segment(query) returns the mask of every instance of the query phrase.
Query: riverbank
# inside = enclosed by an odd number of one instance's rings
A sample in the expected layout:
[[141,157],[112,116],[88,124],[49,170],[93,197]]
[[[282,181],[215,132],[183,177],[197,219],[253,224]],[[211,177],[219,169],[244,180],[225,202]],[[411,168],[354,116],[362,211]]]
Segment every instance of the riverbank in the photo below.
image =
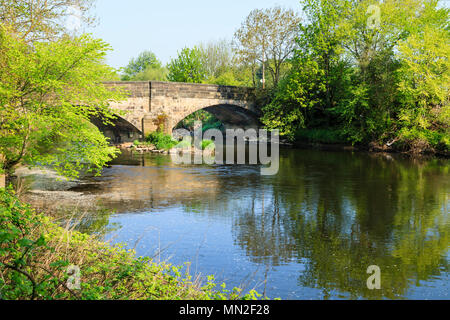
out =
[[213,277],[208,277],[208,282],[203,286],[201,277],[193,278],[189,275],[189,266],[182,268],[164,263],[157,263],[148,258],[138,258],[133,250],[126,250],[121,246],[112,246],[91,236],[74,231],[73,226],[64,228],[54,223],[51,218],[34,210],[28,205],[21,202],[11,189],[0,189],[0,293],[2,299],[11,300],[172,300],[185,299],[189,300],[254,299],[258,297],[256,292],[243,296],[238,288],[231,291],[217,290]]
[[400,154],[407,155],[413,157],[433,156],[443,158],[450,158],[450,152],[433,151],[421,152],[406,151],[394,148],[395,147],[382,146],[375,144],[371,144],[363,146],[354,146],[349,144],[339,143],[326,143],[306,141],[297,141],[292,144],[292,148],[307,149],[319,150],[326,151],[355,151],[373,153],[383,153]]
[[407,155],[415,157],[418,156],[433,156],[449,158],[450,154],[449,145],[445,143],[437,144],[433,145],[425,139],[417,139],[409,141],[402,141],[399,137],[387,142],[373,141],[369,143],[368,142],[350,143],[348,137],[338,128],[316,128],[314,129],[299,129],[295,134],[293,145],[296,147],[332,151],[360,151],[374,153],[394,153]]

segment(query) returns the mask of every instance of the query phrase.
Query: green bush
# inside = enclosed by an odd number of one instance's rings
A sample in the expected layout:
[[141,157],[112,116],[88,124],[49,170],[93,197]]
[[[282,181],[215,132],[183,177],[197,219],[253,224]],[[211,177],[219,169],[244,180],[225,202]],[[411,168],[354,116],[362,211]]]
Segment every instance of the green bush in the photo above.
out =
[[149,134],[146,139],[147,142],[153,144],[159,150],[169,150],[175,147],[178,143],[177,141],[173,139],[170,135],[167,135],[161,132],[154,132],[150,134]]
[[[224,284],[218,291],[213,277],[209,277],[206,286],[197,285],[188,274],[182,274],[182,268],[167,264],[158,264],[147,258],[136,258],[134,251],[126,250],[121,246],[113,246],[99,241],[93,237],[71,230],[64,229],[56,225],[47,217],[34,211],[27,205],[20,202],[11,189],[1,189],[0,194],[0,298],[7,300],[176,300],[182,299],[191,300],[257,299],[260,295],[254,291],[242,297],[240,289],[226,290]],[[80,271],[80,289],[74,289],[67,285],[69,279],[68,266],[77,266]]]
[[215,145],[213,141],[211,140],[203,140],[201,146],[203,151],[204,150],[209,149],[213,150],[215,149]]
[[191,147],[192,147],[192,143],[189,141],[184,140],[180,142],[176,145],[177,150],[178,149],[187,149]]

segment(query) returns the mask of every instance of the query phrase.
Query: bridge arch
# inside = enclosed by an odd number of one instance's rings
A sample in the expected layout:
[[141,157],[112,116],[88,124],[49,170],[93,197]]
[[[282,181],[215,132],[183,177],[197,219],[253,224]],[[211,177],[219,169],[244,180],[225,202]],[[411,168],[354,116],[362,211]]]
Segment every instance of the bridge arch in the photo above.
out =
[[260,112],[256,97],[256,92],[253,88],[187,83],[147,81],[143,82],[104,82],[105,86],[112,90],[121,89],[128,93],[128,97],[125,101],[111,102],[111,108],[126,111],[128,120],[145,135],[157,130],[160,117],[164,116],[167,120],[165,127],[166,133],[172,133],[172,129],[181,121],[189,115],[199,110],[204,109],[213,114],[227,125],[243,127],[256,127],[260,124],[258,120]]
[[126,119],[116,115],[115,118],[110,120],[111,124],[105,124],[103,120],[104,119],[96,118],[91,119],[91,123],[93,123],[112,143],[117,144],[131,142],[138,140],[142,137],[142,131],[138,129],[135,125]]
[[197,106],[196,108],[178,114],[168,121],[170,122],[169,126],[170,132],[174,130],[185,118],[194,113],[203,110],[211,114],[223,124],[225,129],[238,128],[247,129],[252,128],[256,129],[260,127],[259,115],[256,113],[241,105],[231,104],[218,104],[214,105],[210,105],[205,107],[201,106]]

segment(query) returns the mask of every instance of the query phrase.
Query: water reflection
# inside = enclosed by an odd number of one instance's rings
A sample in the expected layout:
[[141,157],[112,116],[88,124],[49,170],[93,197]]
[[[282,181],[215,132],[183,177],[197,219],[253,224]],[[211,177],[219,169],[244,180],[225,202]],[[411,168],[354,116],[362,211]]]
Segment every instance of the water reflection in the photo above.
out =
[[[241,212],[236,224],[235,233],[239,243],[255,261],[276,265],[281,262],[291,261],[293,257],[307,266],[299,276],[297,285],[323,289],[325,299],[330,291],[346,292],[350,298],[394,298],[406,296],[409,288],[431,279],[448,276],[449,221],[448,216],[449,167],[448,162],[439,160],[415,161],[362,154],[289,151],[283,154],[280,164],[280,174],[270,181],[266,181],[263,194],[267,194],[264,209],[260,208],[256,210],[254,204],[247,210]],[[365,285],[368,276],[365,271],[369,265],[381,266],[383,286],[381,291],[369,291]],[[258,202],[265,201],[260,195]]]
[[[138,237],[148,247],[161,240],[154,237],[143,238],[138,233],[143,225],[156,224],[168,243],[178,239],[173,254],[182,259],[199,255],[202,239],[198,234],[211,227],[215,238],[208,240],[197,266],[204,274],[215,270],[224,270],[224,280],[240,282],[243,268],[263,270],[259,275],[261,283],[267,275],[267,296],[286,298],[390,298],[448,298],[449,276],[449,218],[450,162],[444,159],[414,160],[398,156],[343,152],[332,152],[305,150],[281,150],[280,170],[277,176],[262,177],[258,166],[175,166],[169,156],[125,154],[105,170],[102,178],[85,178],[86,187],[77,189],[118,214],[111,216],[102,214],[100,226],[122,226],[123,235],[117,237],[133,246]],[[371,265],[379,265],[382,271],[382,289],[373,291],[366,289],[367,269]],[[197,234],[181,240],[176,237],[190,230]],[[84,229],[91,233],[96,225],[91,223]],[[227,265],[226,259],[240,262]]]

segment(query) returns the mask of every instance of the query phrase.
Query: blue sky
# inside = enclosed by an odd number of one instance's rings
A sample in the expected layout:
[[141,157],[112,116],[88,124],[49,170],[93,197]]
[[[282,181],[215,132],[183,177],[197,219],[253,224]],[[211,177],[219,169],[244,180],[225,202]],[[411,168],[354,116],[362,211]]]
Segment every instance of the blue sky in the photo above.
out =
[[[250,12],[254,9],[270,8],[276,5],[301,11],[299,0],[229,0],[223,1],[209,0],[97,0],[96,7],[93,12],[98,18],[97,26],[87,31],[111,44],[114,50],[108,54],[107,63],[116,68],[123,67],[128,64],[129,60],[145,50],[152,50],[164,64],[176,56],[178,51],[186,46],[191,47],[199,43],[222,39],[231,40],[235,31]],[[442,0],[443,5],[450,7],[450,0]]]
[[98,0],[93,12],[99,20],[97,26],[87,31],[111,44],[114,50],[108,56],[107,62],[112,66],[117,68],[125,66],[131,58],[136,56],[144,50],[152,50],[163,63],[169,62],[171,58],[176,57],[177,51],[186,46],[190,47],[200,43],[213,40],[226,39],[231,40],[235,31],[250,12],[252,10],[272,7],[276,5],[294,9],[300,12],[300,5],[298,0],[229,0],[225,1],[208,0]]

